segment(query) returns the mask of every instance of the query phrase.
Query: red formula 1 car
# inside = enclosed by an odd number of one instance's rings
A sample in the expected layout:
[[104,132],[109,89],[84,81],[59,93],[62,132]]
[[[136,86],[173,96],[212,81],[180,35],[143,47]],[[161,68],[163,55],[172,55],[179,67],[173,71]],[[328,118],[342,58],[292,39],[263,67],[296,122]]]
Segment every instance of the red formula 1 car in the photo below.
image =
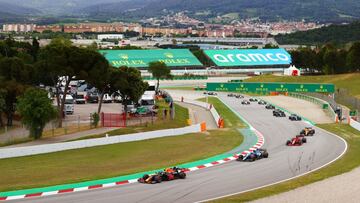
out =
[[291,139],[292,140],[287,140],[286,145],[289,146],[301,146],[302,144],[307,142],[306,138],[305,137],[301,135],[297,135],[297,136]]
[[188,170],[184,168],[172,167],[174,168],[170,168],[164,169],[164,171],[157,172],[156,174],[152,175],[145,174],[143,177],[138,179],[138,182],[142,183],[153,184],[160,183],[163,181],[169,181],[177,179],[185,179],[186,177],[186,173],[184,173]]

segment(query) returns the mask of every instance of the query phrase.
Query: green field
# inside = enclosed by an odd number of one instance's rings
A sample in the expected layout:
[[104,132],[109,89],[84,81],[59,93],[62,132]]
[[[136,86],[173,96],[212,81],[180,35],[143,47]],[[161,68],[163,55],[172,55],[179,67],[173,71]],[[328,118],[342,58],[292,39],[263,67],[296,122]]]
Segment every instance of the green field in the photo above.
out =
[[336,88],[343,88],[348,90],[350,95],[360,98],[360,73],[355,73],[351,74],[345,74],[333,75],[311,76],[291,77],[287,76],[283,76],[265,75],[249,78],[250,79],[245,80],[245,82],[285,82],[318,83],[331,83],[335,84]]
[[[239,131],[234,128],[225,128],[227,129],[209,131],[204,133],[198,133],[172,137],[161,138],[134,142],[124,143],[59,152],[40,155],[6,159],[0,160],[0,191],[6,191],[48,186],[53,185],[78,182],[119,176],[171,166],[203,159],[226,152],[240,145],[243,139]],[[218,102],[219,108],[225,108],[223,104]],[[235,117],[228,112],[223,116],[228,116]],[[238,121],[232,121],[234,126]]]
[[348,150],[346,154],[341,158],[332,164],[324,168],[304,176],[282,183],[272,186],[250,192],[245,193],[229,197],[214,201],[212,202],[244,202],[251,201],[262,198],[277,194],[291,190],[315,182],[323,180],[327,178],[351,171],[351,170],[360,166],[360,132],[356,130],[348,125],[342,124],[322,124],[317,126],[334,133],[340,136],[346,140],[348,144]]

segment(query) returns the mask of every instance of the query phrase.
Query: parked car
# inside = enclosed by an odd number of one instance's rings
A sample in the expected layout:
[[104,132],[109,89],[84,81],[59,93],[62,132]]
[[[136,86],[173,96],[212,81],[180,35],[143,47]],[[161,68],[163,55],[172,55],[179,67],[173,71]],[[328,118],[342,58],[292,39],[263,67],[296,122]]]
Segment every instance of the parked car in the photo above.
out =
[[[74,100],[72,96],[70,95],[66,95],[65,100],[64,113],[65,115],[69,114],[73,114],[74,112]],[[63,95],[60,95],[60,99],[64,98],[63,97]]]
[[97,93],[89,92],[91,93],[88,93],[86,98],[88,103],[98,103],[99,101],[99,97]]
[[107,93],[105,94],[104,94],[103,98],[102,102],[103,100],[103,103],[112,103],[112,99],[108,93]]
[[78,104],[84,104],[86,103],[86,99],[85,96],[86,98],[86,93],[84,92],[77,92],[77,94],[75,96],[75,103]]

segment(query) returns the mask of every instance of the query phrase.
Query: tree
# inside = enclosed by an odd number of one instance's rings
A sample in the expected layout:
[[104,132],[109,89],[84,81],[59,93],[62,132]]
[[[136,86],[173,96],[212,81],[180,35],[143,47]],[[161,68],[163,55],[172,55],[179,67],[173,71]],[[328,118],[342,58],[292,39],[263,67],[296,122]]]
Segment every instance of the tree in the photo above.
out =
[[112,77],[111,73],[112,73],[110,69],[114,69],[102,55],[97,52],[95,53],[98,53],[93,55],[98,58],[97,61],[97,65],[92,67],[89,71],[86,80],[88,83],[100,91],[100,95],[97,114],[100,114],[102,105],[103,98],[105,93],[109,92],[110,88],[109,83],[110,85],[110,78]]
[[154,62],[150,62],[149,65],[148,70],[157,81],[156,92],[158,92],[159,88],[159,83],[160,79],[165,78],[171,78],[171,71],[169,67],[163,62],[159,62],[158,61]]
[[[53,41],[47,46],[40,51],[39,59],[36,65],[36,72],[43,84],[53,86],[55,87],[55,93],[58,103],[59,121],[58,126],[62,127],[62,119],[65,103],[65,99],[69,89],[70,82],[75,79],[84,79],[88,78],[88,72],[93,69],[101,67],[106,61],[102,55],[93,50],[72,46],[71,43],[67,40],[60,38]],[[63,85],[64,89],[62,93],[60,89]],[[63,95],[60,101],[60,93]],[[101,74],[97,76],[101,79]]]
[[127,111],[127,104],[132,101],[132,102],[137,103],[147,88],[148,87],[148,83],[144,82],[142,79],[140,71],[134,68],[122,67],[121,67],[117,69],[112,69],[111,73],[110,84],[111,92],[115,92],[117,91],[119,92],[122,99],[125,114]]
[[19,97],[17,104],[17,110],[20,114],[22,118],[22,123],[29,129],[30,133],[30,137],[37,139],[41,138],[43,130],[46,124],[52,119],[56,117],[57,112],[55,108],[53,107],[52,102],[49,98],[46,91],[34,88],[28,88],[25,92],[23,96]]
[[17,100],[17,96],[21,95],[23,93],[27,86],[31,84],[30,82],[32,81],[30,77],[32,75],[31,71],[30,66],[25,65],[22,60],[16,57],[6,57],[0,60],[0,76],[1,80],[0,87],[4,92],[5,96],[5,113],[7,117],[7,125],[12,127],[13,116],[15,112],[15,104]]
[[346,59],[347,66],[349,67],[350,71],[356,71],[360,69],[360,42],[357,42],[353,44],[348,53]]
[[3,127],[4,125],[4,123],[2,118],[4,111],[5,113],[6,108],[5,97],[5,92],[6,94],[5,90],[1,89],[0,90],[0,127]]

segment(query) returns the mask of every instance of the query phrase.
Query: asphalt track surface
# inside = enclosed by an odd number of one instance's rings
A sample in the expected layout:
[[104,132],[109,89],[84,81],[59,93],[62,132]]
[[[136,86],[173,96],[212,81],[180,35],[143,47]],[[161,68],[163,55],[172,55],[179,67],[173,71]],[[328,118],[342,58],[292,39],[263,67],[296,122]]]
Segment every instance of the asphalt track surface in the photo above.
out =
[[264,135],[265,139],[265,143],[264,147],[269,151],[269,158],[260,160],[253,162],[240,162],[234,161],[224,164],[188,173],[186,180],[177,180],[153,185],[141,184],[137,183],[116,187],[58,195],[20,200],[19,202],[40,202],[44,203],[71,202],[92,202],[96,203],[119,202],[194,202],[214,198],[255,188],[287,179],[312,170],[324,165],[340,156],[346,148],[346,144],[340,139],[331,134],[316,128],[316,133],[314,137],[308,137],[308,142],[302,146],[293,147],[285,146],[285,141],[299,133],[301,129],[307,125],[303,122],[289,121],[288,118],[276,118],[272,116],[272,111],[265,109],[263,105],[258,105],[256,102],[246,106],[241,104],[241,99],[229,98],[223,93],[218,96],[223,99],[226,103],[247,120],[250,124]]

